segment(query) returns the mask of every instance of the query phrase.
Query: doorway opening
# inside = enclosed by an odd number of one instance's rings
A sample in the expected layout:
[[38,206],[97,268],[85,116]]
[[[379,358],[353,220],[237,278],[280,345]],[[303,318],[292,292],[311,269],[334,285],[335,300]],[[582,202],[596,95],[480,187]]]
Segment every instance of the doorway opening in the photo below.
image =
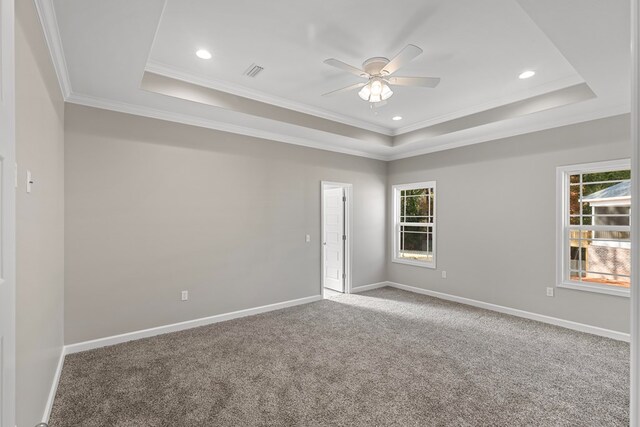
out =
[[322,181],[321,186],[321,295],[325,298],[351,292],[352,226],[352,184]]

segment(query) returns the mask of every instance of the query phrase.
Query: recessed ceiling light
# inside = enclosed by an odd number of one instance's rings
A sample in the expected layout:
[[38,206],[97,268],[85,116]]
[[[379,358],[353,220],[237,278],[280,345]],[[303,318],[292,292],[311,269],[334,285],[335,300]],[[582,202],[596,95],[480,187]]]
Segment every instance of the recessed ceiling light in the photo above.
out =
[[395,116],[391,119],[394,121],[398,121],[403,119],[402,116]]
[[204,49],[200,49],[196,51],[196,55],[200,58],[203,59],[210,59],[212,58],[212,54],[207,50]]
[[527,79],[534,76],[536,74],[535,71],[529,70],[523,72],[519,75],[519,79]]

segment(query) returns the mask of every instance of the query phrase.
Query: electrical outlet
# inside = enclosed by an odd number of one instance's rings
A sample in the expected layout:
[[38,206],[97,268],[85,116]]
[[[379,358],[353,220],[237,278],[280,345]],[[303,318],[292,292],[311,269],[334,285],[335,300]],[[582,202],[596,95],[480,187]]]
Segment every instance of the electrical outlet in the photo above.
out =
[[181,292],[181,300],[183,301],[187,301],[188,299],[188,292],[189,291],[185,290]]
[[305,237],[305,242],[309,243],[311,240],[311,238],[309,234],[306,234]]
[[441,275],[442,279],[446,279],[447,277],[447,272],[443,270],[441,273]]
[[552,287],[547,287],[546,290],[546,296],[551,297],[555,296],[554,295],[554,288]]

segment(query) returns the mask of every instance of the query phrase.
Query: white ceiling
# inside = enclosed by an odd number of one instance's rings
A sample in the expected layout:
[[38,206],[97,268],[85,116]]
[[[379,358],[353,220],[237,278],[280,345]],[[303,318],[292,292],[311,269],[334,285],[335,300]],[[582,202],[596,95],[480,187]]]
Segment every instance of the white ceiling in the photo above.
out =
[[[489,104],[496,105],[525,98],[582,81],[581,77],[516,2],[509,0],[478,1],[474,0],[406,0],[402,2],[372,2],[368,0],[329,0],[317,1],[281,0],[274,2],[247,0],[220,3],[207,0],[167,0],[148,62],[212,81],[213,87],[218,82],[255,91],[264,96],[289,101],[395,130],[421,122],[435,123],[475,112]],[[395,75],[441,76],[441,84],[435,89],[398,87],[385,108],[374,110],[357,96],[356,91],[323,98],[321,94],[364,80],[328,66],[322,62],[328,58],[336,58],[358,67],[369,57],[380,56],[391,58],[409,43],[422,47],[425,52]],[[266,68],[256,79],[242,74],[253,62]],[[193,54],[198,47],[207,48],[215,56],[210,60],[201,60]],[[517,79],[520,72],[530,69],[537,71],[536,77],[526,80]],[[405,119],[396,123],[390,119],[399,114]]]
[[[406,0],[402,2],[321,0],[301,2],[296,0],[214,2],[203,0],[37,0],[49,46],[67,101],[74,102],[298,144],[384,159],[398,158],[621,113],[629,111],[629,3],[624,0],[483,0]],[[433,137],[400,146],[318,129],[141,90],[140,83],[146,70],[386,135],[397,135],[586,82],[596,95],[594,99]],[[357,66],[370,56],[393,56],[408,43],[420,46],[425,52],[395,75],[437,76],[443,80],[436,89],[394,88],[395,93],[386,106],[373,112],[354,92],[323,98],[321,94],[359,81],[357,77],[329,67],[321,61],[333,57]],[[242,75],[252,62],[266,68],[255,80]],[[212,60],[201,60],[193,54],[200,47],[212,51]],[[533,68],[537,75],[527,80],[517,79],[519,72]],[[402,115],[402,122],[392,122],[393,115]]]

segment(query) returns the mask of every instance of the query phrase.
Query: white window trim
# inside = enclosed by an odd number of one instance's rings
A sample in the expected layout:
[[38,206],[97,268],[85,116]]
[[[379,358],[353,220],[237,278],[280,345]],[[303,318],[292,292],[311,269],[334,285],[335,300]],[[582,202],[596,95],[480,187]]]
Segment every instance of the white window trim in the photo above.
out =
[[[438,197],[436,189],[436,181],[423,182],[395,185],[392,188],[393,211],[392,220],[392,228],[393,232],[392,245],[392,262],[395,263],[415,266],[432,269],[436,269],[437,239],[437,201]],[[398,193],[403,190],[419,189],[417,188],[432,188],[436,195],[433,201],[433,206],[434,212],[433,219],[433,261],[429,262],[423,262],[397,258],[398,248],[399,219],[400,207]]]
[[564,231],[565,223],[568,216],[568,199],[569,195],[566,189],[568,184],[569,176],[573,174],[589,172],[596,172],[620,169],[631,169],[630,159],[615,160],[580,164],[557,167],[556,174],[557,189],[556,214],[556,287],[626,297],[630,297],[630,289],[616,289],[611,286],[572,281],[568,277],[568,264],[565,263],[568,244],[568,237]]

